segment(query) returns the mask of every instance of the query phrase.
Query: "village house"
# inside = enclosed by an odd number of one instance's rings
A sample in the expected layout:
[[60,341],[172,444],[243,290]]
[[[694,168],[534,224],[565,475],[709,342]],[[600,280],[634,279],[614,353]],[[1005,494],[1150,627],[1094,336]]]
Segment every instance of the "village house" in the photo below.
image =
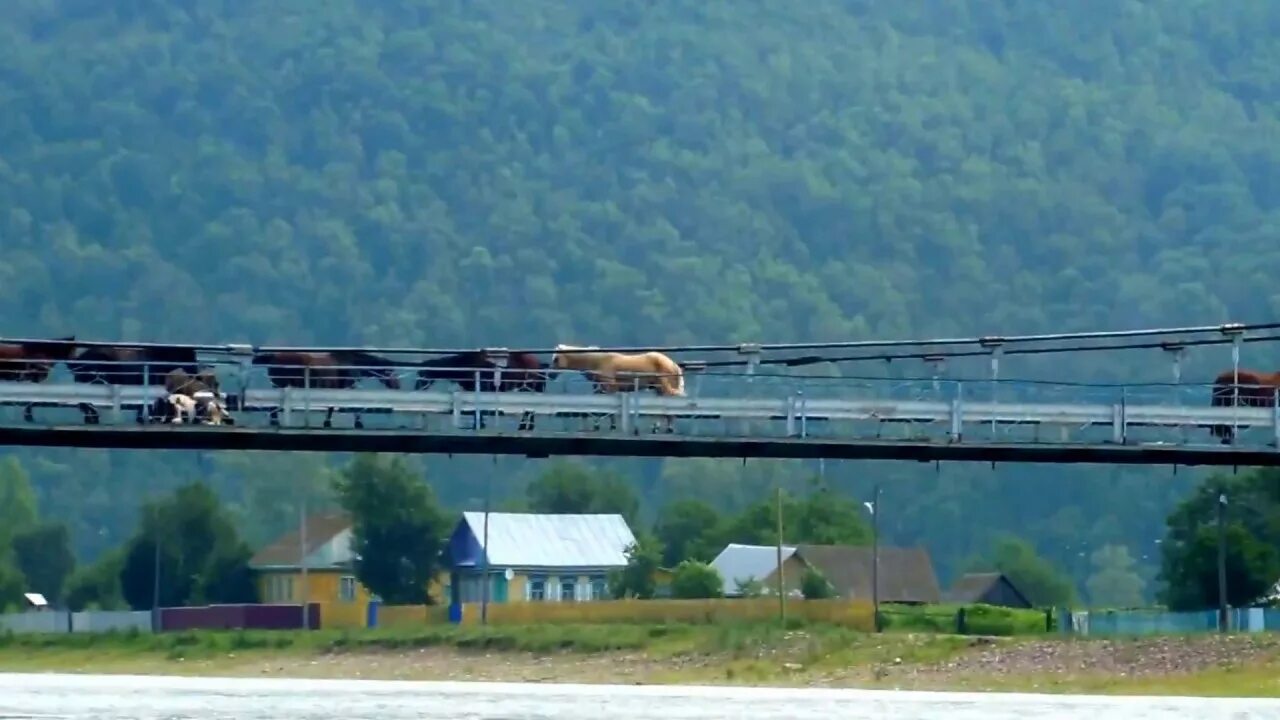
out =
[[[783,585],[788,594],[799,593],[805,569],[813,567],[826,577],[838,598],[872,600],[873,548],[864,546],[798,544],[782,547]],[[878,585],[880,602],[906,604],[936,604],[941,602],[941,592],[929,554],[924,548],[902,548],[880,546],[879,551]],[[776,592],[778,564],[776,546],[729,544],[711,563],[722,575],[725,597],[741,597],[745,585],[754,585],[767,594]]]
[[480,512],[464,512],[448,541],[445,551],[445,566],[450,569],[450,579],[446,594],[451,605],[482,602],[483,577],[488,576],[490,602],[570,602],[608,599],[608,573],[626,566],[625,549],[636,540],[624,518],[617,514],[575,514],[489,513],[486,543],[485,514]]

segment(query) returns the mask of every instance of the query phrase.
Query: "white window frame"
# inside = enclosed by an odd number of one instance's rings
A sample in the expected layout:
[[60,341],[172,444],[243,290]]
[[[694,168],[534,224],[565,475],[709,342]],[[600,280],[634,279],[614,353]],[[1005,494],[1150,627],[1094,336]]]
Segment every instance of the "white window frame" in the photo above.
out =
[[346,603],[354,603],[358,594],[355,576],[347,575],[340,577],[339,584],[339,601]]

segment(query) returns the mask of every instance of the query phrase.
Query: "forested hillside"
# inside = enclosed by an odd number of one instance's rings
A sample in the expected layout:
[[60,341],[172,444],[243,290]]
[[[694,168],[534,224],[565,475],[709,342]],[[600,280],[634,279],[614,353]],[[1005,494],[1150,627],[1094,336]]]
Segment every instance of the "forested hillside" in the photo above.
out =
[[[1154,1],[885,3],[866,0],[655,2],[348,0],[247,3],[236,0],[7,0],[0,21],[0,335],[114,339],[461,346],[829,340],[1273,320],[1279,312],[1280,100],[1280,4]],[[884,526],[895,542],[927,542],[944,573],[989,550],[995,532],[1016,531],[1084,581],[1090,553],[1120,543],[1149,571],[1166,513],[1191,486],[1193,473],[1135,469],[825,464],[823,480],[844,493],[866,493],[873,478],[886,482]],[[238,506],[248,539],[261,542],[293,518],[299,476],[321,503],[333,457],[18,452],[46,515],[67,518],[82,556],[119,542],[130,531],[141,496],[202,476]],[[613,463],[635,485],[649,519],[668,501],[692,496],[740,510],[775,480],[803,489],[817,465],[675,462]],[[433,460],[426,474],[453,507],[477,497],[483,473],[500,472],[502,492],[518,498],[534,462]],[[1079,380],[1122,375],[1167,379],[1169,367],[1155,354],[1114,366],[1099,356],[1042,361],[1041,368]],[[1225,350],[1196,355],[1186,372],[1203,376],[1222,364]],[[1274,367],[1273,355],[1252,346],[1245,360]]]

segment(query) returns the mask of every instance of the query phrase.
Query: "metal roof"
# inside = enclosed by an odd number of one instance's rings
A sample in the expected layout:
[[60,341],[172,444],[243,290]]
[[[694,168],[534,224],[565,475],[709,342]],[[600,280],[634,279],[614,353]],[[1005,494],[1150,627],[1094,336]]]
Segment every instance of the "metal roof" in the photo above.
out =
[[[636,540],[622,515],[616,514],[543,514],[490,512],[488,516],[488,540],[487,557],[490,565],[502,567],[555,568],[621,567],[626,565],[625,549]],[[468,524],[478,543],[484,548],[484,512],[463,512],[464,521]]]
[[[730,543],[710,564],[719,571],[723,581],[724,594],[727,596],[739,594],[737,581],[763,580],[778,569],[778,546],[759,546]],[[782,550],[782,561],[786,562],[796,551],[796,547],[783,545]]]

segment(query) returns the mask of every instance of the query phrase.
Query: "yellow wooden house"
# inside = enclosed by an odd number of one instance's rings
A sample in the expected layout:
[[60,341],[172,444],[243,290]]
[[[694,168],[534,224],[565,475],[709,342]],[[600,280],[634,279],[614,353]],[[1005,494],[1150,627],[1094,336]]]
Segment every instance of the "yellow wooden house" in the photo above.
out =
[[[256,574],[260,599],[266,603],[316,603],[320,605],[321,627],[364,627],[372,594],[354,577],[354,554],[351,547],[352,525],[350,517],[343,513],[326,513],[309,516],[305,521],[305,549],[302,544],[303,528],[292,531],[258,551],[250,560],[250,568]],[[302,571],[306,566],[305,579]]]

